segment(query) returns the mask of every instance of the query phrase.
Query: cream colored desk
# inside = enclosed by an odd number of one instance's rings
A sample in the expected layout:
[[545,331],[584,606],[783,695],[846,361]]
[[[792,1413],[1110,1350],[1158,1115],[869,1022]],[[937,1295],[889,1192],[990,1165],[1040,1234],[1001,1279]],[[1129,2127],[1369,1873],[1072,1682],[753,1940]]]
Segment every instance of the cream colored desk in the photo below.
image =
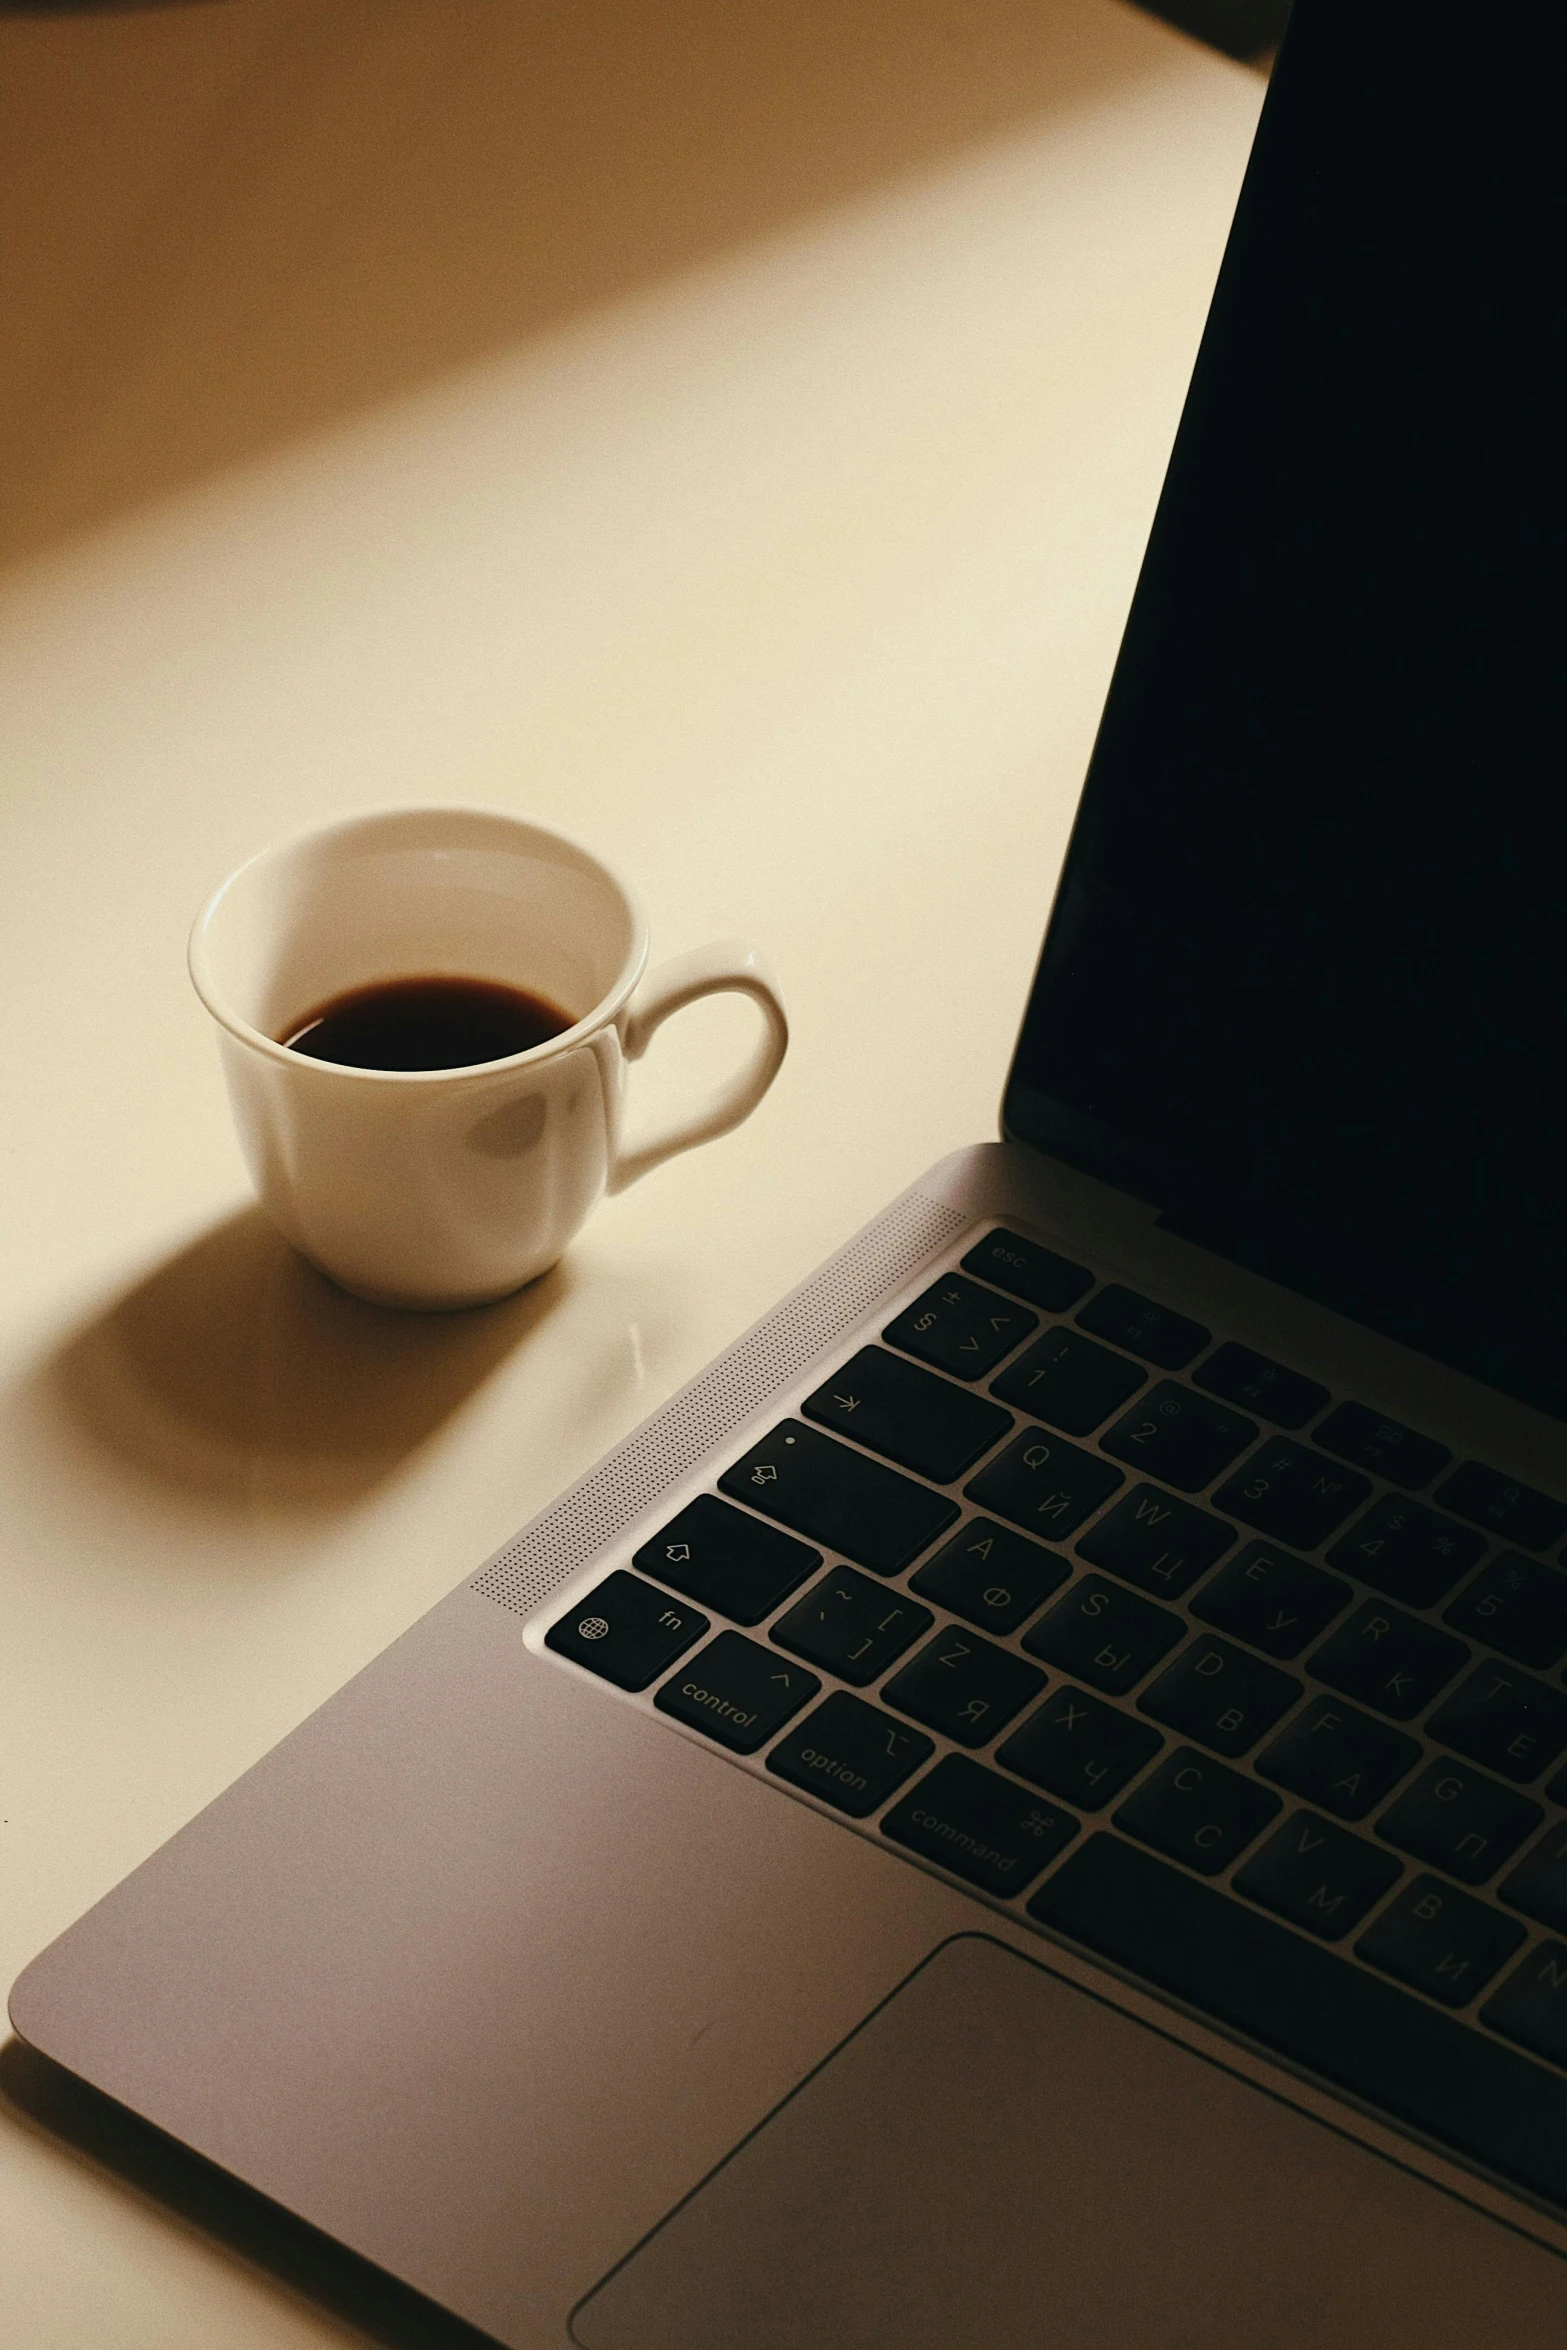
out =
[[[1260,82],[1108,0],[881,0],[774,10],[383,0],[375,7],[234,4],[0,24],[0,161],[10,249],[0,415],[9,500],[1,538],[0,1247],[0,1978],[4,1978],[349,1675],[932,1158],[993,1131],[1002,1076],[1254,122]],[[603,1209],[565,1263],[527,1295],[480,1315],[414,1322],[352,1304],[293,1261],[249,1207],[208,1033],[181,964],[188,919],[211,882],[258,843],[330,812],[433,797],[534,811],[600,845],[644,892],[658,950],[740,932],[771,951],[796,1016],[793,1056],[752,1124]],[[105,2163],[39,2126],[37,2086],[14,2046],[0,2060],[0,2342],[6,2350],[247,2350],[403,2334],[370,2312],[335,2314],[247,2249],[168,2211],[156,2161]],[[722,1010],[661,1042],[646,1078],[676,1092],[733,1043]]]

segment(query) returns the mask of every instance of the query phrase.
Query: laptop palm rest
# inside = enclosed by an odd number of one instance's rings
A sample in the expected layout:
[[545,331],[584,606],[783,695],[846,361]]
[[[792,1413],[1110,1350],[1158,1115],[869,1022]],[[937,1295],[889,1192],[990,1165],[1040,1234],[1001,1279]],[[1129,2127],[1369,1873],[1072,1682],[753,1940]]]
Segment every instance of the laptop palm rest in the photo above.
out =
[[948,1941],[576,2309],[572,2337],[585,2350],[944,2350],[981,2343],[989,2350],[1258,2350],[1384,2350],[1394,2341],[1432,2350],[1559,2350],[1567,2275],[1558,2259],[1373,2153],[980,1935]]

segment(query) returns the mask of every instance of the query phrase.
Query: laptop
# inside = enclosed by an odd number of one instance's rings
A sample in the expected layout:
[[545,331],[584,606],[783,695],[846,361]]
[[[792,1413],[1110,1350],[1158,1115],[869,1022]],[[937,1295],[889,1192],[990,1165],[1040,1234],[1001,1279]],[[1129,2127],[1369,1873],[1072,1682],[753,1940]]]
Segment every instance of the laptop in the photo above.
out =
[[12,1991],[14,2025],[33,2048],[447,2313],[451,2335],[526,2350],[1031,2350],[1043,2344],[1530,2350],[1567,2339],[1567,994],[1559,946],[1564,829],[1553,615],[1560,376],[1544,281],[1556,177],[1547,79],[1471,14],[1298,0],[1267,103],[1007,1085],[1001,1139],[946,1159],[36,1960]]

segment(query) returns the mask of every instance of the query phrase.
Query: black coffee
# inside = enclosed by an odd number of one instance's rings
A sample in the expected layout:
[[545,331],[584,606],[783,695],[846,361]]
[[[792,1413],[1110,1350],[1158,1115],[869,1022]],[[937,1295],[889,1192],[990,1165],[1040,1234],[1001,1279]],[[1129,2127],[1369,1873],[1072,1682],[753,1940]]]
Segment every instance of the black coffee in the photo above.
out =
[[416,1071],[463,1067],[504,1058],[548,1041],[574,1024],[574,1016],[543,997],[509,985],[475,979],[428,976],[384,981],[344,992],[314,1009],[278,1040],[288,1048],[323,1061],[388,1071]]

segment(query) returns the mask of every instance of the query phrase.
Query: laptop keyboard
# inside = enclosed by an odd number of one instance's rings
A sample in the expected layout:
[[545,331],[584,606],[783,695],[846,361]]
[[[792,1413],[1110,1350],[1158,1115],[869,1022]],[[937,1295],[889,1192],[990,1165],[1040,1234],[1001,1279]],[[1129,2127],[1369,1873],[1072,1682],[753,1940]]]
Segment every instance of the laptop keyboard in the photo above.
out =
[[547,1646],[696,1731],[960,1882],[1555,2203],[1567,2197],[1567,1505],[1319,1383],[1002,1227],[946,1272],[546,1633]]

